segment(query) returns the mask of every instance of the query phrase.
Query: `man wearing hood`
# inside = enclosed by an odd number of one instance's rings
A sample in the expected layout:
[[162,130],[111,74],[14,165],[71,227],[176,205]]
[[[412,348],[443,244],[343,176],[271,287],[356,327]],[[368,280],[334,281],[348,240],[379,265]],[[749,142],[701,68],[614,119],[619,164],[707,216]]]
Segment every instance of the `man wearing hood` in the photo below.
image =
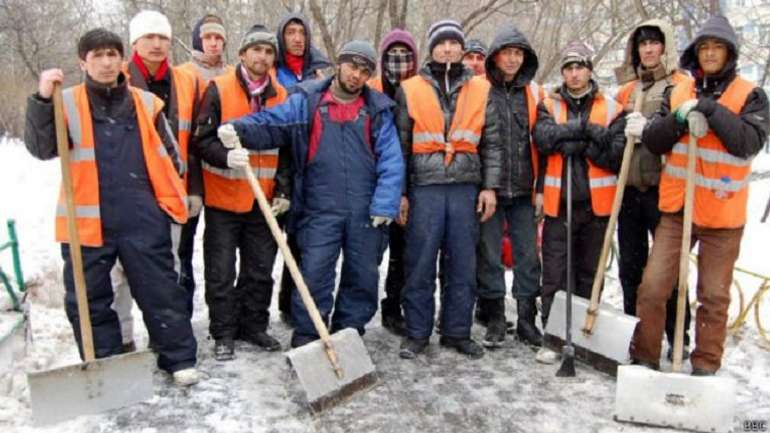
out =
[[[624,131],[625,121],[620,104],[602,92],[592,77],[592,50],[581,42],[572,42],[564,49],[560,65],[564,83],[552,92],[546,100],[540,103],[537,122],[534,131],[534,139],[541,154],[547,157],[545,168],[543,209],[545,214],[542,251],[543,263],[542,319],[545,328],[555,293],[567,287],[567,229],[571,230],[573,243],[572,266],[575,295],[585,298],[589,297],[616,189],[616,174],[620,167],[625,141]],[[566,219],[567,197],[567,184],[571,181],[572,219],[568,228]],[[538,354],[537,361],[549,363],[556,361],[555,353],[544,348]],[[568,163],[571,167],[571,180],[567,175]]]
[[[626,112],[631,112],[638,97],[643,99],[641,112],[632,112],[627,117],[626,135],[636,137],[618,222],[619,258],[619,274],[623,292],[625,314],[636,315],[636,294],[649,253],[649,236],[653,235],[660,218],[658,207],[658,187],[662,165],[661,157],[652,153],[639,140],[645,123],[660,107],[664,92],[671,87],[690,78],[678,69],[674,33],[670,24],[662,20],[650,20],[640,25],[629,36],[623,65],[616,69],[616,76],[621,87],[616,100],[624,105]],[[669,345],[668,357],[672,360],[677,298],[676,289],[666,305],[666,334]],[[690,309],[688,299],[685,320],[685,347],[689,346]],[[690,354],[685,348],[685,357]]]
[[[400,29],[394,29],[383,38],[380,47],[380,74],[371,79],[368,83],[369,87],[382,92],[390,98],[395,100],[395,95],[400,86],[401,82],[415,75],[417,71],[417,50],[415,41],[410,32]],[[397,224],[391,224],[389,232],[389,256],[388,269],[385,286],[385,297],[381,302],[382,326],[401,336],[406,336],[406,328],[401,305],[401,294],[405,281],[404,267],[405,237],[404,227],[407,216],[406,207],[405,212],[396,219]]]
[[467,41],[462,61],[465,66],[473,70],[475,75],[483,76],[486,72],[485,66],[485,62],[487,58],[487,47],[481,40],[475,39],[471,39]]
[[487,102],[490,84],[484,77],[473,77],[473,72],[461,64],[465,34],[460,24],[451,20],[441,20],[430,26],[428,33],[430,58],[417,75],[403,82],[397,93],[396,118],[405,159],[408,163],[406,195],[409,199],[401,201],[409,210],[406,239],[406,282],[402,296],[408,333],[401,346],[400,356],[410,360],[426,349],[434,326],[436,262],[441,248],[444,283],[441,308],[441,345],[453,348],[473,359],[482,358],[484,349],[471,338],[472,312],[476,294],[475,268],[479,218],[483,223],[494,214],[496,199],[494,190],[500,186],[500,167],[502,158],[495,114]]
[[[302,13],[289,13],[279,24],[276,35],[278,42],[278,51],[276,61],[276,77],[279,83],[290,92],[297,85],[305,81],[323,77],[322,70],[332,66],[328,59],[317,49],[312,44],[312,37],[310,23]],[[292,295],[296,288],[287,267],[283,267],[279,297],[279,309],[281,313],[281,317],[288,325],[292,326],[291,313]],[[301,262],[297,241],[291,233],[287,233],[287,241],[290,248],[299,262]],[[280,158],[282,163],[291,161],[290,148],[286,147],[280,150]],[[279,197],[278,205],[289,210],[291,201]],[[284,227],[286,223],[287,216],[278,220]]]
[[[393,101],[379,92],[370,90],[366,83],[376,68],[377,54],[369,42],[351,40],[341,49],[334,77],[299,84],[284,104],[245,116],[219,128],[219,136],[225,147],[232,147],[241,138],[245,148],[258,151],[287,145],[292,148],[294,181],[291,212],[287,231],[296,234],[302,257],[301,270],[321,315],[333,332],[346,328],[354,328],[363,335],[365,326],[378,310],[378,266],[387,243],[387,226],[397,217],[402,187],[404,166],[392,113]],[[318,334],[297,291],[292,298],[292,318],[295,326],[290,345],[297,347],[318,339]],[[341,252],[343,256],[339,287],[335,300],[335,265]]]
[[658,369],[665,314],[665,305],[677,280],[682,232],[688,145],[691,136],[697,138],[692,237],[692,243],[699,243],[695,348],[690,357],[693,375],[712,375],[720,368],[727,328],[727,317],[734,264],[738,257],[747,213],[748,185],[752,159],[764,145],[768,132],[768,99],[763,89],[737,75],[736,71],[739,49],[737,37],[727,18],[715,15],[705,23],[680,58],[680,66],[692,73],[694,79],[683,82],[666,92],[660,109],[651,119],[642,136],[642,142],[655,154],[667,157],[660,179],[659,205],[662,215],[656,230],[655,241],[638,291],[637,312],[640,319],[631,348],[631,356],[637,363]]
[[[542,345],[542,335],[535,324],[536,310],[535,300],[539,292],[540,264],[536,248],[536,215],[542,211],[542,191],[536,195],[535,191],[538,174],[539,156],[530,134],[537,120],[537,104],[544,99],[544,93],[533,80],[538,67],[537,56],[524,35],[512,25],[505,25],[497,32],[486,61],[487,77],[492,85],[488,103],[493,105],[498,115],[498,125],[502,147],[502,171],[500,187],[497,191],[497,208],[491,219],[481,225],[477,268],[479,315],[486,319],[487,331],[482,343],[487,347],[500,347],[506,333],[504,269],[501,260],[501,245],[503,234],[503,224],[507,222],[515,259],[512,295],[517,301],[517,336],[532,346]],[[536,212],[535,202],[540,205]]]
[[192,47],[191,60],[178,67],[194,75],[201,81],[200,90],[202,98],[209,81],[230,71],[234,68],[224,62],[224,51],[226,47],[227,39],[226,31],[223,20],[218,15],[208,14],[199,20],[195,25],[192,32]]
[[279,47],[279,52],[276,69],[278,81],[289,91],[295,85],[304,81],[322,77],[322,70],[332,66],[328,59],[317,49],[312,44],[312,37],[310,25],[305,16],[300,13],[292,13],[283,18],[277,29],[277,36]]

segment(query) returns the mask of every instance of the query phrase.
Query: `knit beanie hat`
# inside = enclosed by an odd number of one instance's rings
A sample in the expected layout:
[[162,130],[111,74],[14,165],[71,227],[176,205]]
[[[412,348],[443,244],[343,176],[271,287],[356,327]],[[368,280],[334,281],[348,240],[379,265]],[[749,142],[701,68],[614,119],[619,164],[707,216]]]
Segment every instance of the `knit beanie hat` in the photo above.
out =
[[560,62],[560,69],[562,70],[571,63],[578,63],[585,66],[593,71],[592,57],[593,55],[593,50],[584,43],[578,41],[574,41],[569,43],[563,51]]
[[376,72],[377,54],[372,44],[366,41],[358,40],[354,40],[345,44],[339,54],[338,59],[338,63],[351,63],[368,68],[371,74]]
[[635,33],[634,38],[634,44],[637,48],[641,42],[650,40],[660,42],[665,44],[665,39],[664,35],[661,30],[657,27],[653,26],[643,26],[638,29]]
[[441,20],[432,24],[428,31],[429,52],[431,52],[435,46],[447,39],[453,39],[459,42],[464,48],[465,42],[465,36],[461,24],[454,20],[446,19],[448,20]]
[[241,54],[251,46],[257,44],[267,44],[271,45],[276,53],[278,51],[276,35],[268,30],[264,25],[258,24],[253,26],[244,34],[239,47],[239,54]]
[[481,41],[477,39],[469,39],[466,43],[465,50],[464,54],[473,53],[479,53],[485,57],[488,55],[488,51],[486,45]]
[[163,36],[171,40],[172,32],[171,26],[166,16],[159,12],[150,10],[143,10],[134,16],[130,22],[129,27],[129,38],[131,46],[140,38],[147,35],[156,34]]
[[223,20],[218,16],[212,14],[208,14],[199,20],[195,25],[192,32],[192,49],[202,52],[203,51],[202,42],[202,36],[208,34],[216,34],[222,37],[225,42],[227,41],[226,32]]

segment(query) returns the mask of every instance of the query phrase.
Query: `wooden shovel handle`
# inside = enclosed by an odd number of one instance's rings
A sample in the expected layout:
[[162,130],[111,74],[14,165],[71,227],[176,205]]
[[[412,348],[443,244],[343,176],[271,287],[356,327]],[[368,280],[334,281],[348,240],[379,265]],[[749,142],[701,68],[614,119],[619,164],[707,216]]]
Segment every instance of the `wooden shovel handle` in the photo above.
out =
[[[600,300],[600,290],[604,279],[607,260],[610,247],[614,234],[617,223],[619,212],[622,205],[625,187],[630,169],[630,165],[635,145],[635,138],[628,135],[624,151],[610,217],[605,233],[601,252],[593,282],[589,308],[587,312],[582,332],[588,335],[592,333],[596,318],[598,314],[598,308]],[[633,111],[637,112],[641,111],[644,98],[644,93],[641,85],[637,85]]]
[[695,181],[695,169],[697,145],[697,140],[694,136],[690,135],[687,156],[687,171],[682,236],[679,269],[677,308],[673,354],[673,363],[672,370],[680,373],[682,366],[684,335],[684,325],[686,302],[686,296],[688,285],[689,261],[689,255],[691,244]]
[[[276,219],[273,215],[269,204],[250,166],[245,166],[243,170],[252,189],[261,211],[267,222],[273,237],[278,245],[290,274],[296,285],[302,300],[316,329],[325,347],[326,353],[338,377],[342,378],[342,371],[339,365],[335,351],[331,342],[330,335],[305,282],[278,224]],[[239,141],[235,148],[242,148]]]
[[82,258],[81,246],[76,221],[76,214],[74,202],[74,192],[70,166],[69,143],[64,114],[61,84],[55,83],[54,88],[53,99],[56,135],[57,139],[57,149],[61,165],[62,183],[67,215],[67,225],[69,244],[69,248],[74,280],[84,361],[89,362],[95,359],[92,330]]

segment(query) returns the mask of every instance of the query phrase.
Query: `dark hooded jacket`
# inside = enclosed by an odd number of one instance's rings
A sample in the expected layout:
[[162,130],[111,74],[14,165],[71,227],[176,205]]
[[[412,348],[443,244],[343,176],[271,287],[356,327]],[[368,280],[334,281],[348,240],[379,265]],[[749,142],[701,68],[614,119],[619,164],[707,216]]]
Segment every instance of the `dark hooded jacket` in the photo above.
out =
[[[409,115],[406,97],[401,86],[396,94],[395,118],[407,171],[407,180],[405,187],[439,184],[471,183],[478,184],[484,189],[499,189],[500,183],[502,153],[498,128],[498,118],[493,105],[488,103],[485,114],[485,122],[478,148],[478,153],[456,153],[450,166],[445,166],[444,161],[445,154],[441,152],[421,154],[412,154],[412,141],[414,122]],[[429,61],[420,70],[418,74],[429,82],[435,90],[444,116],[445,137],[453,119],[459,94],[464,84],[473,77],[473,72],[459,63],[453,64],[449,74],[449,90],[445,89],[445,85],[437,80]],[[438,70],[439,65],[433,64]]]
[[[277,30],[278,50],[276,69],[276,74],[280,84],[290,91],[297,84],[303,81],[317,78],[317,73],[321,70],[332,66],[327,57],[319,50],[312,45],[312,36],[310,24],[306,17],[300,13],[292,13],[285,16],[280,23]],[[297,21],[301,22],[305,29],[306,40],[302,76],[298,78],[286,65],[285,57],[286,49],[283,35],[285,28],[291,21]]]
[[419,64],[417,47],[413,37],[409,32],[401,29],[394,29],[386,35],[381,42],[379,52],[380,56],[378,68],[381,74],[374,78],[380,80],[384,94],[391,98],[394,98],[398,86],[392,85],[385,76],[384,67],[387,52],[394,44],[402,44],[409,48],[413,55],[413,60],[414,67],[409,73],[409,78],[417,72],[417,68]]
[[[596,165],[607,170],[617,173],[619,170],[625,145],[625,118],[622,113],[607,127],[588,122],[594,100],[600,91],[597,84],[591,79],[592,90],[586,95],[580,98],[575,98],[570,95],[565,84],[558,88],[548,95],[556,103],[565,99],[567,106],[567,124],[557,124],[542,102],[538,105],[538,119],[533,133],[533,137],[541,154],[545,156],[555,153],[562,153],[564,143],[570,141],[579,141],[586,144],[581,157],[572,157],[572,202],[590,201],[590,191],[587,158]],[[560,200],[565,201],[567,187],[562,187]],[[563,167],[562,178],[566,184],[566,174],[567,163]]]
[[[691,73],[695,79],[696,95],[698,102],[694,109],[704,114],[711,130],[715,133],[730,154],[743,158],[753,157],[760,151],[765,142],[768,132],[768,99],[764,91],[758,87],[750,93],[740,113],[736,115],[725,107],[717,103],[718,99],[737,75],[736,71],[739,49],[738,38],[728,20],[722,16],[714,16],[707,21],[680,57],[680,66]],[[688,132],[686,123],[678,123],[670,108],[671,88],[666,93],[660,110],[652,117],[642,136],[642,141],[653,153],[662,154],[669,152],[682,136]],[[705,76],[697,60],[697,46],[708,38],[718,38],[728,45],[729,55],[727,63],[720,73],[713,76]]]
[[[534,170],[532,158],[529,125],[529,109],[537,110],[537,107],[527,107],[526,87],[534,77],[538,68],[538,58],[524,35],[512,26],[505,26],[496,35],[491,45],[485,64],[488,78],[492,85],[489,97],[488,104],[494,105],[494,110],[498,116],[498,127],[502,152],[501,177],[500,187],[496,193],[504,199],[531,195],[535,184]],[[506,83],[501,72],[496,66],[494,58],[499,51],[507,47],[516,47],[522,49],[525,53],[524,61],[513,81]]]

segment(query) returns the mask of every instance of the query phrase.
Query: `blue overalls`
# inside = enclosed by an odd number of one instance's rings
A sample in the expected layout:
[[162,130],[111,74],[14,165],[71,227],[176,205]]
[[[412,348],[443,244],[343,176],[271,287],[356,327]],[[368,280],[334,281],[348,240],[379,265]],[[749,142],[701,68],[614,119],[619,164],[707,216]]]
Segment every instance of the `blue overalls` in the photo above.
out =
[[[322,130],[315,155],[306,163],[303,186],[304,208],[297,225],[298,244],[301,251],[302,273],[322,316],[326,323],[334,308],[331,324],[332,332],[349,327],[355,328],[362,334],[366,324],[375,315],[378,304],[378,266],[387,242],[387,227],[372,228],[369,212],[369,207],[377,182],[376,162],[365,131],[368,114],[365,108],[360,109],[357,117],[353,121],[337,122],[330,118],[328,104],[318,107]],[[317,333],[298,292],[293,292],[292,309],[296,335],[315,337]],[[336,302],[334,298],[335,268],[341,249],[343,254],[340,284]]]

